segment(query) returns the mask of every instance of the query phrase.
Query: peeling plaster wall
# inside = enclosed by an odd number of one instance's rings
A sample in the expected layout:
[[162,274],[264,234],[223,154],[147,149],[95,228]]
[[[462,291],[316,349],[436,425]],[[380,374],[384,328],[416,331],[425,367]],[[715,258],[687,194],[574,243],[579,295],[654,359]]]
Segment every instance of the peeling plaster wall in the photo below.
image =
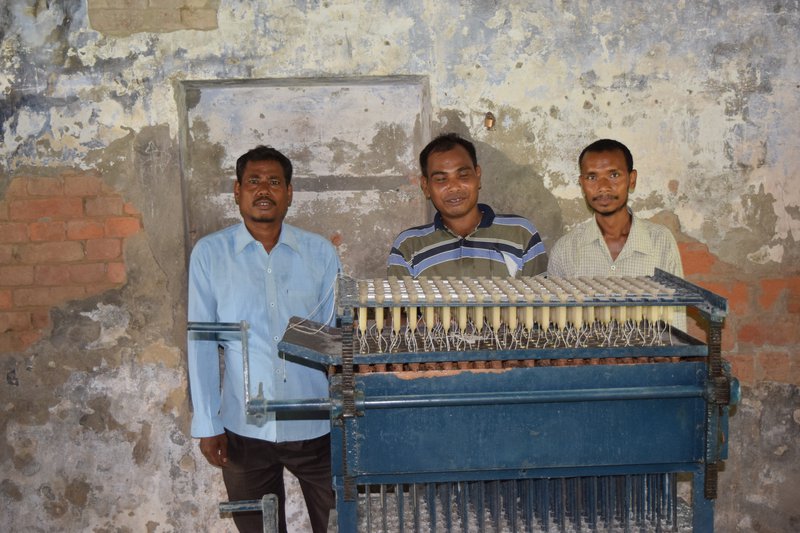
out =
[[[15,177],[86,173],[99,177],[139,212],[144,230],[124,241],[125,283],[102,293],[54,305],[30,348],[0,353],[6,381],[1,384],[0,521],[11,531],[190,531],[231,529],[231,523],[218,518],[214,504],[224,498],[218,472],[208,467],[188,434],[189,413],[185,369],[185,248],[180,134],[180,81],[297,78],[427,76],[431,133],[452,129],[475,138],[484,172],[483,200],[534,219],[548,245],[588,215],[577,184],[577,153],[596,137],[616,137],[632,147],[640,180],[631,201],[637,212],[667,224],[677,236],[689,278],[728,297],[732,308],[724,333],[724,349],[745,385],[745,400],[731,420],[731,458],[720,478],[717,524],[720,531],[791,531],[800,528],[796,499],[800,486],[797,448],[800,372],[800,157],[796,146],[800,135],[800,1],[700,0],[695,2],[422,0],[408,2],[182,1],[203,10],[201,19],[165,20],[163,27],[147,10],[157,2],[114,0],[7,0],[0,5],[0,223],[13,223],[8,188]],[[344,247],[386,255],[390,242],[369,242],[354,228],[342,235]],[[13,328],[7,317],[19,303],[0,279],[0,326]],[[362,152],[397,153],[389,137],[358,147]],[[0,235],[0,263],[14,266],[14,244]],[[237,155],[224,145],[204,154],[210,161],[229,160]],[[360,225],[377,226],[390,214],[364,210]],[[336,208],[320,203],[318,217],[346,220]],[[498,118],[496,128],[487,132],[482,119],[488,110]],[[302,529],[302,517],[293,516],[292,525]]]

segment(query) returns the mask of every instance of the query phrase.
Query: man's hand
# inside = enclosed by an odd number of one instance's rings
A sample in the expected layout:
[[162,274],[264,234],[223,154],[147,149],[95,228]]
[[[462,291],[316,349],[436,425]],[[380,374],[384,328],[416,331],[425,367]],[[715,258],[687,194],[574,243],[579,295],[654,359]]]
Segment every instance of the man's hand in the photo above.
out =
[[227,449],[227,437],[225,433],[211,437],[205,437],[200,439],[199,447],[203,455],[212,466],[221,467],[226,466],[228,460]]

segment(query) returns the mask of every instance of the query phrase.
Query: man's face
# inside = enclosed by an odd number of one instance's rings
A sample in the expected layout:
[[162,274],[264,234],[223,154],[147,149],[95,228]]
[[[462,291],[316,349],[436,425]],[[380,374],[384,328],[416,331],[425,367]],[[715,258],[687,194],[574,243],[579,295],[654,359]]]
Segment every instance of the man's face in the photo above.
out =
[[481,183],[481,167],[474,165],[466,149],[457,145],[453,149],[443,152],[430,153],[427,164],[427,179],[423,176],[421,182],[421,187],[425,195],[430,199],[445,221],[455,219],[472,214],[477,207],[479,191]]
[[292,186],[286,184],[282,166],[276,161],[267,160],[265,161],[249,161],[244,168],[241,183],[235,181],[234,188],[234,197],[245,223],[282,223],[292,199]]
[[580,185],[587,202],[596,213],[603,215],[611,215],[626,208],[629,190],[634,190],[637,174],[636,169],[628,172],[624,154],[618,150],[601,152],[587,152],[582,159],[580,167]]

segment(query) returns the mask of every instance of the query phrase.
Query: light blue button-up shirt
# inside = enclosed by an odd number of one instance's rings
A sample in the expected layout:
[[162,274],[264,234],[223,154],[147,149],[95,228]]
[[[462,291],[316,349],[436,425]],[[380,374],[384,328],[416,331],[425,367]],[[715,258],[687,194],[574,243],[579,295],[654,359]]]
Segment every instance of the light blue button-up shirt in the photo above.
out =
[[[325,373],[317,367],[306,366],[279,358],[277,347],[291,317],[296,316],[327,324],[334,324],[335,285],[340,263],[333,245],[321,236],[304,231],[284,223],[277,243],[269,254],[250,234],[242,223],[203,237],[197,242],[191,254],[189,280],[188,321],[194,322],[248,322],[250,327],[248,335],[251,398],[255,397],[261,382],[266,399],[300,399],[328,397],[328,383]],[[268,414],[266,423],[261,426],[246,422],[241,345],[238,335],[217,339],[190,332],[188,342],[188,365],[193,408],[192,433],[193,437],[208,437],[223,433],[225,428],[244,436],[277,442],[311,439],[328,433],[331,429],[326,415],[311,419],[275,421],[275,414]],[[224,346],[224,368],[221,391],[218,345]]]

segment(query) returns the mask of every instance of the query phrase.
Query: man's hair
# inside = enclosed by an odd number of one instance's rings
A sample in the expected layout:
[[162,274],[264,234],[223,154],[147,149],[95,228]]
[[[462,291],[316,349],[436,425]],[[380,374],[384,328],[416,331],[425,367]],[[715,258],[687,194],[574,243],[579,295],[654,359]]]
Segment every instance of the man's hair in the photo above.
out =
[[282,167],[287,187],[291,182],[293,169],[291,161],[283,154],[276,149],[270,146],[259,145],[245,153],[237,159],[236,168],[236,174],[237,180],[241,185],[244,170],[248,162],[255,161],[277,161]]
[[463,147],[468,153],[474,166],[477,166],[477,159],[476,150],[473,143],[463,138],[456,133],[445,133],[438,136],[428,143],[428,145],[420,152],[419,160],[422,173],[425,178],[428,178],[428,174],[427,165],[430,154],[449,151],[457,146]]
[[601,139],[592,143],[583,149],[579,156],[578,163],[580,168],[584,155],[589,152],[594,153],[617,151],[621,151],[625,157],[628,172],[633,171],[633,157],[627,146],[620,142],[612,139]]

